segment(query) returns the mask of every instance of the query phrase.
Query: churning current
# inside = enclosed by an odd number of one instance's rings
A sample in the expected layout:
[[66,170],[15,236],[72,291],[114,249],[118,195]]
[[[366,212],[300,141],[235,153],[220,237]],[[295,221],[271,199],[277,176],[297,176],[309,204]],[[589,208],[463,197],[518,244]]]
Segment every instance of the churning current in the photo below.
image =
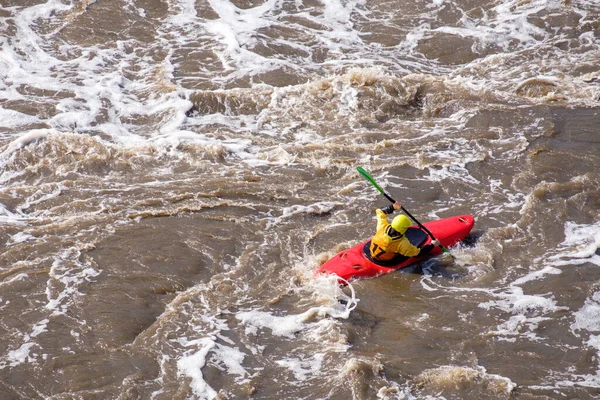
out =
[[[296,0],[0,0],[0,399],[499,399],[598,398],[600,391],[600,4],[595,0]],[[477,222],[469,237],[449,253],[383,276],[339,286],[335,276],[314,275],[320,265],[339,251],[362,242],[375,234],[375,210],[390,203],[355,171],[361,165],[420,221],[471,213]]]

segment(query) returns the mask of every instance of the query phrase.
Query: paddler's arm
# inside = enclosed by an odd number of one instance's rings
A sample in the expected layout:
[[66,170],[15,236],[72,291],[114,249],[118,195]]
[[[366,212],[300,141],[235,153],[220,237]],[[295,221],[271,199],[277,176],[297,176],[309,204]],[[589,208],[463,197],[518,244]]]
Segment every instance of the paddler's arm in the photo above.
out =
[[420,248],[420,251],[418,255],[425,255],[427,254],[434,249],[434,247],[438,246],[441,244],[440,243],[437,239],[432,242]]
[[395,244],[396,247],[391,250],[395,252],[403,255],[407,257],[414,257],[427,255],[431,251],[433,250],[435,246],[439,245],[439,241],[436,240],[420,248],[413,245],[407,238],[404,238]]
[[387,217],[386,215],[392,213],[396,210],[400,209],[402,204],[398,201],[397,200],[394,204],[386,206],[376,210],[377,220],[377,229],[375,230],[379,231],[384,225],[388,224]]

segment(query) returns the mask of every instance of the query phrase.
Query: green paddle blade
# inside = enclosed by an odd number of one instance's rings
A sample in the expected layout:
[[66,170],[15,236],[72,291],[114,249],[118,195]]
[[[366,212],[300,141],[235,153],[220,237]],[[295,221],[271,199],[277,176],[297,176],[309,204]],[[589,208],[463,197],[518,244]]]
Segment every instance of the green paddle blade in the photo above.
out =
[[356,168],[358,172],[374,186],[381,194],[385,194],[385,192],[379,186],[375,181],[373,177],[365,170],[361,167],[360,166]]

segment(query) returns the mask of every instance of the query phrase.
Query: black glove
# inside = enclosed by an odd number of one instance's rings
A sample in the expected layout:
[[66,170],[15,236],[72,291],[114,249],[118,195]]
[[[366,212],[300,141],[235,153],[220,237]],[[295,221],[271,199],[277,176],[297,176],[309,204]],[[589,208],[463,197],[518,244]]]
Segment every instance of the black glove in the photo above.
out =
[[386,214],[392,214],[395,210],[394,211],[393,205],[389,205],[381,208],[379,209],[384,212]]
[[425,255],[429,253],[434,248],[433,244],[430,243],[420,248],[420,251],[419,256]]

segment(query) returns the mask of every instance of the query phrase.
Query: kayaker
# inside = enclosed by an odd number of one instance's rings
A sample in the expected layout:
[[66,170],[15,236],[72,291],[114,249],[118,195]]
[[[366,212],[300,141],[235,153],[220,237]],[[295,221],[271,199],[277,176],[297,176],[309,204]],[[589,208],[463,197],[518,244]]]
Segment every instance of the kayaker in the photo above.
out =
[[424,255],[430,252],[435,247],[440,245],[439,241],[435,240],[428,244],[420,248],[415,246],[405,237],[404,233],[412,224],[409,218],[405,214],[396,215],[390,224],[387,219],[387,214],[391,214],[402,207],[401,202],[397,201],[393,204],[376,210],[377,218],[377,231],[371,240],[369,249],[372,260],[377,263],[378,262],[386,263],[395,258],[399,254],[406,257],[412,257]]

